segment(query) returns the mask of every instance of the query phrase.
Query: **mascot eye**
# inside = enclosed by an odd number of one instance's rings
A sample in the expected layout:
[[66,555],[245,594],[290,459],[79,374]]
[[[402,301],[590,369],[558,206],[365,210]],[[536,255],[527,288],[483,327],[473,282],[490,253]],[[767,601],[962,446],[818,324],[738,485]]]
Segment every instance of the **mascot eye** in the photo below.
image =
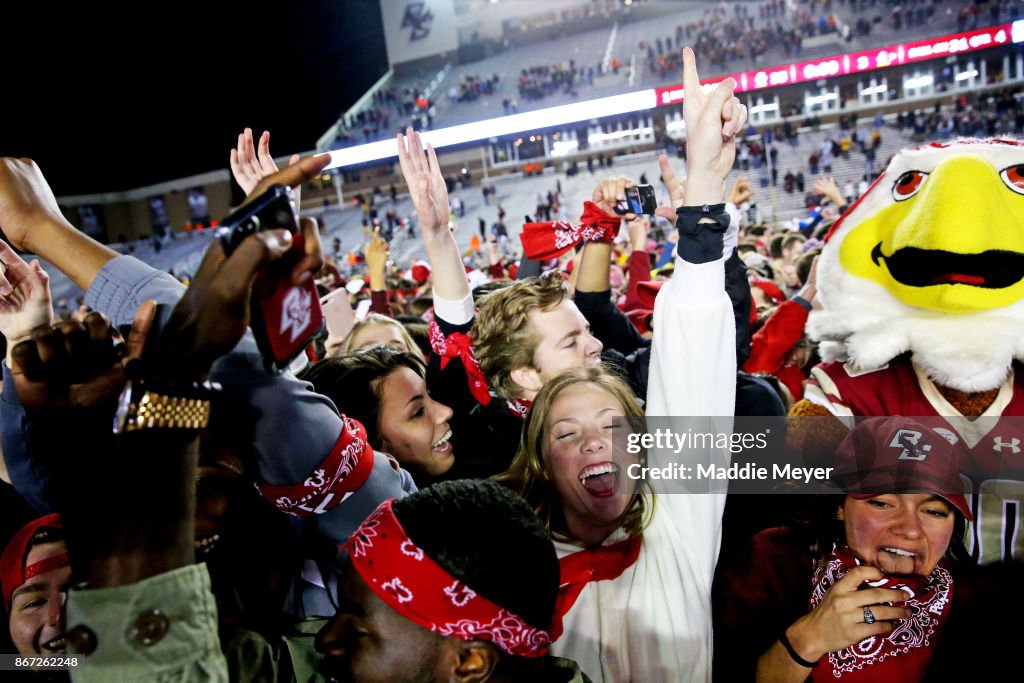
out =
[[922,185],[928,174],[920,171],[908,171],[900,176],[896,181],[892,189],[893,196],[896,201],[903,201],[911,197],[917,193]]
[[1009,189],[1019,194],[1024,194],[1024,164],[1009,167],[1000,172],[1000,176]]

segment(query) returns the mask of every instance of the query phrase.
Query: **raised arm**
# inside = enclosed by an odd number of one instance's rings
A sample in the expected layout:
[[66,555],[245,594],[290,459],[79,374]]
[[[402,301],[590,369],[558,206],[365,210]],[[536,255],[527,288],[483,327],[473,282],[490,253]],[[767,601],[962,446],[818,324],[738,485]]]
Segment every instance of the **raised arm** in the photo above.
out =
[[[747,112],[733,95],[734,81],[727,79],[708,95],[701,92],[692,50],[684,49],[685,91],[684,112],[688,134],[689,176],[681,189],[666,156],[660,157],[661,171],[672,197],[673,207],[658,207],[658,214],[672,220],[680,233],[674,275],[661,289],[655,302],[654,329],[646,407],[647,415],[673,417],[672,428],[679,434],[692,427],[731,430],[728,419],[699,424],[685,420],[685,416],[728,417],[734,414],[737,363],[734,351],[735,329],[732,304],[725,290],[724,236],[730,220],[724,208],[724,180],[732,164],[735,148],[733,135],[742,128]],[[706,611],[710,615],[710,587],[720,543],[725,492],[708,495],[706,485],[703,494],[668,495],[661,497],[678,531],[677,541],[693,565],[700,568],[699,589],[707,600]],[[681,455],[652,451],[651,458],[677,463],[681,457],[690,457],[692,465],[727,464],[728,452],[695,452]],[[708,652],[711,648],[710,621],[708,617]]]
[[[417,213],[431,269],[435,302],[439,299],[461,303],[471,295],[460,253],[453,234],[448,228],[449,216],[448,194],[434,148],[428,144],[425,151],[420,135],[409,127],[406,136],[397,135],[398,153],[401,170]],[[458,325],[466,320],[450,320]]]
[[[606,241],[584,241],[583,253],[576,284],[576,292],[608,292],[610,288],[610,265],[612,249],[612,243]],[[625,190],[635,186],[635,180],[621,176],[603,180],[595,189],[592,196],[593,203],[607,215],[616,216],[615,210],[618,203],[625,200]],[[631,220],[636,218],[635,213],[622,214],[622,219]]]
[[388,303],[388,287],[386,277],[386,270],[389,243],[380,234],[380,228],[376,227],[370,242],[366,248],[365,253],[371,293],[371,311],[387,316],[392,317],[390,307]]
[[[648,344],[636,328],[611,300],[610,270],[612,250],[612,243],[606,240],[584,241],[578,273],[574,300],[590,324],[592,333],[602,342],[606,349],[629,355]],[[632,179],[624,177],[605,179],[595,188],[592,201],[604,213],[614,217],[617,203],[625,199],[625,190],[636,185]],[[628,213],[621,215],[623,219],[635,222],[636,214]]]
[[707,95],[701,91],[692,50],[684,49],[684,113],[688,134],[688,176],[681,190],[666,156],[660,157],[661,171],[673,200],[673,207],[659,207],[658,214],[672,220],[681,233],[674,277],[663,287],[656,301],[654,347],[652,354],[647,412],[652,415],[732,415],[734,410],[736,361],[735,353],[721,353],[722,348],[734,348],[735,330],[731,302],[725,290],[724,237],[730,220],[724,209],[724,183],[735,157],[735,135],[746,121],[746,108],[732,95],[736,82],[728,78]]
[[87,290],[98,272],[108,262],[118,254],[79,231],[65,219],[58,206],[54,195],[38,166],[30,159],[1,158],[0,163],[0,227],[15,248],[37,254],[63,272],[82,290]]
[[[32,340],[14,348],[19,393],[35,414],[40,448],[34,455],[47,460],[55,482],[54,496],[64,522],[75,583],[89,586],[72,590],[68,610],[72,649],[80,642],[72,635],[87,628],[95,635],[94,648],[81,651],[83,669],[75,680],[125,680],[164,676],[206,678],[225,668],[217,639],[216,615],[205,567],[195,566],[194,539],[197,451],[197,436],[209,418],[210,395],[193,393],[209,372],[213,361],[237,345],[247,328],[249,291],[257,269],[286,253],[291,244],[288,233],[266,232],[250,236],[228,259],[214,240],[188,291],[150,345],[145,344],[156,308],[149,302],[140,309],[129,336],[124,366],[111,351],[112,330],[107,321],[95,320],[86,325],[72,321],[34,332]],[[144,398],[135,388],[196,403],[190,413],[169,424],[131,420],[131,408],[118,436],[111,435],[115,397],[128,373],[132,378],[130,401],[141,412]],[[152,645],[154,659],[142,664],[116,636],[146,609],[158,608],[173,622],[191,625]]]
[[5,272],[0,277],[0,332],[7,340],[7,354],[3,369],[3,390],[0,396],[0,434],[3,446],[0,450],[0,479],[13,485],[18,493],[40,514],[50,513],[51,508],[43,493],[43,483],[26,451],[22,431],[24,409],[19,400],[10,369],[12,365],[12,351],[17,344],[30,338],[33,330],[53,323],[53,313],[47,275],[35,260],[28,265],[4,242],[0,241],[0,262]]

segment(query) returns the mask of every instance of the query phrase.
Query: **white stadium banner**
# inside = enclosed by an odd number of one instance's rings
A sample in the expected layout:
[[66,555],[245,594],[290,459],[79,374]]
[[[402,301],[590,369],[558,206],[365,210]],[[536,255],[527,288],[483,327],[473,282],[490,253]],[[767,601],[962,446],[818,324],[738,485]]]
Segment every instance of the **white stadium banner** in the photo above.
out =
[[456,50],[458,45],[453,0],[380,0],[389,62],[392,66],[409,61]]

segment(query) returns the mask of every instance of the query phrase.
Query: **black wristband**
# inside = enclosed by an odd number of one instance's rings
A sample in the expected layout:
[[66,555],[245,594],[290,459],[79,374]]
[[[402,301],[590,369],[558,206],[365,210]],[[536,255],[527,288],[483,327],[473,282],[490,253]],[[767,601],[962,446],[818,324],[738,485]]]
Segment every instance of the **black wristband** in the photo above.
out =
[[[676,225],[680,235],[677,251],[678,256],[689,263],[700,264],[722,259],[723,254],[724,236],[731,220],[723,202],[715,205],[683,206],[676,209],[677,220]],[[710,218],[713,222],[699,223],[706,218]]]
[[677,219],[682,219],[686,227],[695,226],[704,218],[711,219],[715,222],[702,224],[706,228],[717,230],[723,232],[728,228],[731,218],[726,210],[725,202],[711,205],[706,204],[699,206],[681,206],[676,209]]
[[785,648],[794,662],[805,668],[817,668],[820,662],[810,662],[804,659],[797,653],[787,637],[785,629],[780,634],[778,638],[779,641]]

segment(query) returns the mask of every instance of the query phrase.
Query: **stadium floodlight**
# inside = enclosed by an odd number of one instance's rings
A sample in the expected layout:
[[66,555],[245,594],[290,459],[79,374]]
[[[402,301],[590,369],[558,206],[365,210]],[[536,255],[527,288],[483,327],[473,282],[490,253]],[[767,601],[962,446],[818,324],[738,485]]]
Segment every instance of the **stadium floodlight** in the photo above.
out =
[[[424,143],[430,143],[436,149],[509,135],[652,109],[657,106],[654,88],[639,91],[521,113],[438,129],[421,133]],[[330,151],[331,162],[326,169],[351,166],[386,159],[397,156],[396,142],[393,138],[357,146]]]

